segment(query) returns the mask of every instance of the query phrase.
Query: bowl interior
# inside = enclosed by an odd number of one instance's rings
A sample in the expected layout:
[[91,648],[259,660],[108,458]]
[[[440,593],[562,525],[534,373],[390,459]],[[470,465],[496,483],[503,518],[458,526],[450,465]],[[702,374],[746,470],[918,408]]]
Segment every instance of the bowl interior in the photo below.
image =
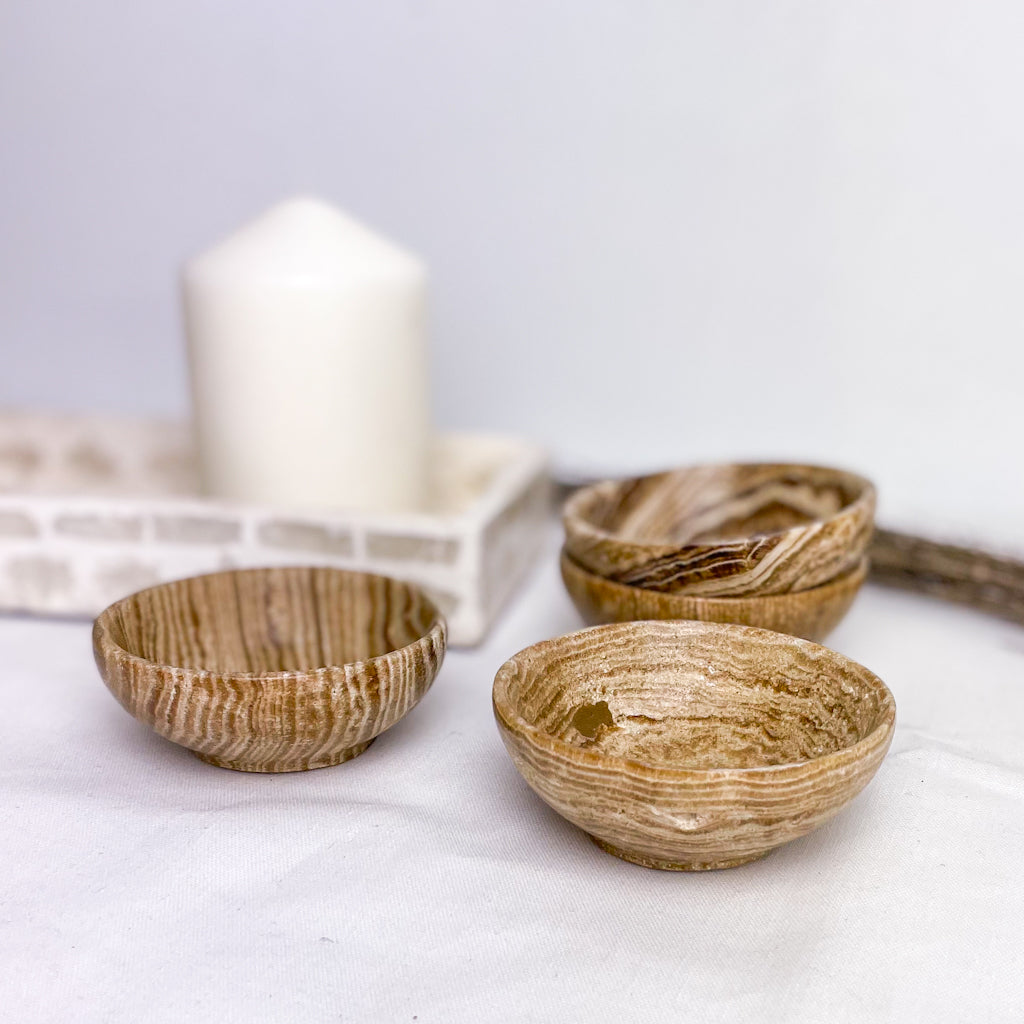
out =
[[131,596],[111,607],[106,615],[112,640],[131,654],[162,665],[235,674],[252,674],[315,669],[373,658],[406,646],[428,632],[439,616],[434,606],[415,586],[384,577],[333,569],[288,567],[224,572],[161,585]]
[[864,494],[867,483],[855,475],[821,467],[779,464],[701,466],[662,473],[609,485],[599,485],[584,496],[574,511],[592,525],[619,538],[654,544],[698,544],[766,536],[832,517]]
[[513,659],[496,688],[496,701],[504,701],[527,727],[568,744],[656,767],[680,769],[755,768],[806,761],[856,744],[885,722],[892,700],[884,684],[868,670],[823,647],[757,629],[709,624],[642,622],[599,627],[535,646]]

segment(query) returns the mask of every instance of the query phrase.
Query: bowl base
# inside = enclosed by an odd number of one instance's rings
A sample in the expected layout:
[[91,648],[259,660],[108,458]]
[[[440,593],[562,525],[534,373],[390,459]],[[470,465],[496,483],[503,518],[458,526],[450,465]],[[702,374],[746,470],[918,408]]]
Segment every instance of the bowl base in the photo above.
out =
[[648,868],[673,871],[703,871],[725,869],[756,861],[766,856],[769,851],[764,851],[721,860],[676,862],[656,859],[620,849],[588,833],[590,839],[604,851],[623,860]]
[[373,739],[333,754],[309,760],[295,761],[291,760],[252,762],[239,759],[235,760],[222,758],[193,751],[194,755],[204,762],[219,767],[238,771],[254,773],[282,773],[304,771],[333,766],[352,759],[365,751],[373,741]]

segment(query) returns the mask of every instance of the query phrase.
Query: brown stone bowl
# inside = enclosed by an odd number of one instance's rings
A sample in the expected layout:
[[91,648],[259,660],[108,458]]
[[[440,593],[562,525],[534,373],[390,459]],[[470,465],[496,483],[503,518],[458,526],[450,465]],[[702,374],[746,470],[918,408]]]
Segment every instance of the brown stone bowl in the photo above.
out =
[[326,568],[289,567],[221,572],[160,585],[124,598],[102,612],[93,625],[94,654],[101,676],[118,701],[134,717],[211,764],[249,772],[287,772],[336,765],[363,752],[372,740],[411,710],[431,686],[445,654],[446,623],[433,604],[416,586],[385,577]]
[[563,509],[567,551],[583,568],[615,582],[665,592],[709,596],[788,593],[813,588],[836,578],[857,565],[864,556],[873,531],[876,489],[865,478],[840,470],[796,464],[725,464],[691,467],[623,481],[606,481],[584,488],[571,495]]
[[888,687],[867,669],[829,649],[774,632],[742,626],[691,622],[634,622],[595,627],[528,647],[500,667],[493,686],[493,708],[504,744],[525,781],[553,809],[586,832],[605,851],[643,866],[673,870],[699,870],[739,866],[813,830],[847,804],[870,781],[890,746],[896,709]]
[[794,593],[746,596],[696,596],[684,593],[665,593],[610,581],[585,570],[563,549],[561,556],[562,579],[573,602],[586,623],[591,625],[639,620],[694,620],[737,624],[765,628],[819,642],[824,640],[846,615],[868,573],[868,559],[864,558],[854,567],[828,583]]

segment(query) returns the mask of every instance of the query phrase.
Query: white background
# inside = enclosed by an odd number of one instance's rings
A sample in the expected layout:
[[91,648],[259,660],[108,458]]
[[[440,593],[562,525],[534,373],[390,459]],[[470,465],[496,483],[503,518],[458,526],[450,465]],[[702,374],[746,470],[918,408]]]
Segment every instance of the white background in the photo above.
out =
[[545,441],[563,467],[617,470],[732,456],[802,457],[851,465],[879,480],[884,518],[952,523],[958,532],[1023,545],[1024,476],[1015,468],[1021,431],[1024,132],[1022,119],[1024,8],[1013,0],[843,2],[587,0],[505,3],[448,0],[155,2],[38,0],[0,5],[0,403],[183,413],[188,407],[174,276],[181,261],[284,195],[307,190],[331,199],[426,257],[433,272],[434,411],[440,425],[519,431]]

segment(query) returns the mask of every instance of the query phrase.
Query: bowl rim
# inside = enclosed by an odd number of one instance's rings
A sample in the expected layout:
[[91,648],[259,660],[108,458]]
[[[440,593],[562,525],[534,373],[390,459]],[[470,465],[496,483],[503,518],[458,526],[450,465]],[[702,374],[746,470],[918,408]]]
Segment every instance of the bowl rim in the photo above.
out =
[[[217,678],[245,682],[321,682],[326,674],[366,667],[390,662],[416,647],[428,642],[444,651],[447,639],[447,621],[435,603],[419,584],[380,574],[329,566],[300,564],[247,567],[228,569],[167,580],[124,596],[106,607],[94,620],[92,634],[94,651],[105,660],[115,659],[124,665],[132,665],[142,668],[158,668],[171,673],[182,673],[193,679]],[[216,577],[292,570],[311,570],[383,580],[407,587],[425,603],[432,614],[430,627],[408,643],[370,658],[300,669],[254,672],[219,671],[211,668],[178,666],[146,658],[127,649],[113,639],[110,624],[115,614],[126,604],[139,596],[177,584]]]
[[[498,669],[492,688],[492,709],[502,731],[510,733],[561,758],[589,765],[604,772],[626,773],[634,777],[639,775],[652,782],[692,783],[703,778],[718,780],[741,780],[752,776],[801,774],[811,766],[829,771],[862,761],[874,751],[888,746],[895,728],[896,710],[894,697],[883,680],[866,667],[831,648],[803,639],[761,628],[728,623],[713,623],[690,620],[635,620],[630,622],[601,624],[535,643],[517,652]],[[507,686],[520,658],[535,658],[560,649],[566,642],[582,635],[601,631],[617,634],[650,627],[669,632],[691,633],[714,632],[740,637],[753,635],[822,652],[828,657],[852,664],[865,673],[871,689],[880,697],[879,720],[871,731],[855,743],[816,757],[774,765],[743,767],[725,765],[712,767],[671,767],[576,746],[551,735],[526,720],[508,697]]]
[[[600,480],[576,489],[565,501],[562,508],[562,519],[565,530],[585,537],[588,543],[602,543],[627,547],[663,557],[672,553],[719,546],[747,546],[782,537],[830,522],[841,516],[871,505],[877,498],[876,486],[867,477],[847,469],[813,463],[760,461],[744,462],[705,462],[673,467],[634,476]],[[849,482],[857,491],[856,497],[828,516],[782,529],[730,539],[723,538],[717,541],[682,542],[646,540],[612,531],[593,522],[580,507],[604,491],[615,491],[659,477],[710,469],[721,470],[740,470],[751,469],[824,473]]]
[[870,556],[865,554],[849,568],[828,580],[806,589],[779,593],[760,594],[756,593],[716,594],[692,593],[685,591],[660,591],[602,576],[579,562],[563,543],[559,556],[560,568],[567,566],[574,572],[591,581],[595,581],[624,597],[627,593],[640,592],[651,595],[656,599],[707,606],[740,602],[781,602],[792,603],[794,599],[801,597],[822,597],[828,592],[848,586],[861,586],[866,579],[870,568]]

